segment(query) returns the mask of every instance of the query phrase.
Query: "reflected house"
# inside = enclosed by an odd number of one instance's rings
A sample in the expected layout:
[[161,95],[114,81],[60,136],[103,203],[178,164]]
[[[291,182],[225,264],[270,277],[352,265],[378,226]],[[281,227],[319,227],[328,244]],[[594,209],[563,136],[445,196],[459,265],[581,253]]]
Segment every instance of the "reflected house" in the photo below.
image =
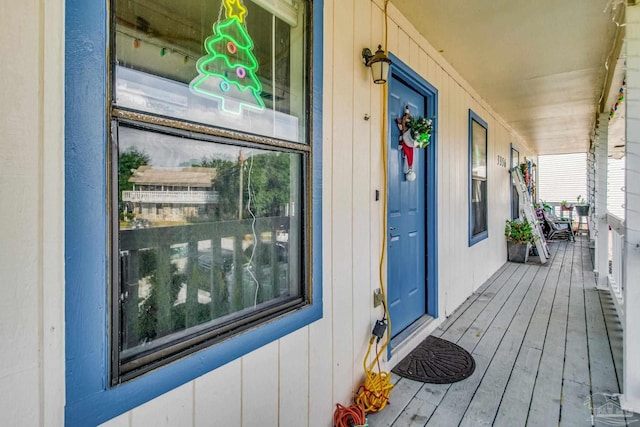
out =
[[121,192],[125,211],[131,212],[138,218],[153,221],[185,221],[189,219],[204,219],[213,214],[218,202],[218,192],[213,189],[216,176],[216,168],[190,167],[174,169],[160,168],[144,165],[134,170],[129,182],[133,184],[133,190]]

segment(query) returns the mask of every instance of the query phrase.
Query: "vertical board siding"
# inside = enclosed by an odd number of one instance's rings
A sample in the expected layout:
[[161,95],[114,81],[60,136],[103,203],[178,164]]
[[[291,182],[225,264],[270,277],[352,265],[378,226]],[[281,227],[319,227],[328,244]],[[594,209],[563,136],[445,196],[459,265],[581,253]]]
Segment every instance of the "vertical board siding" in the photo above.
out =
[[131,412],[128,412],[123,414],[104,423],[99,426],[101,427],[130,427],[131,425]]
[[195,381],[195,418],[195,426],[241,425],[242,407],[242,365],[241,360],[236,360],[200,378]]
[[44,78],[40,61],[42,52],[40,43],[44,5],[40,1],[22,1],[18,7],[3,6],[0,15],[0,36],[3,40],[2,57],[14,59],[0,62],[3,85],[2,98],[7,100],[0,109],[0,128],[3,133],[0,154],[0,195],[4,207],[1,211],[0,232],[3,250],[0,259],[0,286],[3,297],[0,303],[0,327],[4,344],[0,353],[0,392],[3,397],[0,407],[6,425],[36,425],[41,421],[40,405],[38,401],[42,375],[40,353],[41,316],[42,272],[40,263],[42,208],[42,141],[39,84]]
[[[131,413],[131,427],[146,426],[162,427],[185,426],[192,426],[194,421],[193,415],[194,391],[194,387],[193,383],[188,383],[134,409]],[[114,426],[107,424],[110,427]]]
[[[275,341],[247,355],[242,358],[242,426],[278,426],[279,406],[279,367],[278,363],[279,353],[279,343]],[[292,372],[293,376],[301,373]]]
[[[322,100],[323,104],[323,187],[322,191],[323,203],[323,235],[313,237],[322,239],[323,245],[323,318],[309,326],[309,343],[307,351],[309,355],[309,408],[308,419],[309,427],[326,427],[328,414],[332,413],[334,405],[333,396],[333,378],[331,374],[333,367],[333,341],[332,337],[333,299],[333,288],[330,284],[333,276],[333,218],[329,213],[333,211],[334,202],[332,196],[334,182],[332,161],[334,149],[332,142],[333,138],[333,121],[329,113],[332,109],[333,100],[334,62],[333,54],[334,36],[334,11],[336,7],[333,0],[324,0],[324,20],[323,43],[324,55]],[[290,373],[293,375],[301,373]]]
[[303,329],[296,332],[280,340],[279,349],[279,367],[278,371],[279,379],[279,425],[286,426],[308,426],[309,407],[312,403],[309,399],[309,359],[308,348],[309,332]]
[[624,157],[620,159],[609,158],[607,172],[608,172],[607,187],[607,210],[611,213],[623,219],[624,219],[624,214],[625,192],[622,190],[625,185],[625,164],[626,160]]
[[362,381],[363,373],[355,362],[366,350],[368,336],[360,332],[369,328],[373,308],[371,302],[372,287],[371,260],[368,256],[371,245],[369,226],[371,219],[370,201],[373,195],[372,183],[369,177],[371,165],[368,160],[372,134],[371,119],[365,120],[365,114],[370,115],[371,98],[377,92],[370,90],[370,73],[368,68],[363,66],[359,54],[366,45],[375,50],[377,43],[371,40],[371,20],[362,18],[371,16],[371,4],[366,1],[363,5],[358,4],[357,13],[353,13],[353,20],[351,24],[354,29],[353,56],[353,105],[351,118],[353,125],[352,163],[353,187],[352,209],[353,213],[352,230],[353,247],[351,256],[353,268],[351,274],[353,306],[353,326],[351,334],[354,368],[352,374],[352,385]]
[[331,166],[333,180],[332,191],[333,209],[329,214],[332,220],[332,232],[335,242],[332,249],[333,271],[331,279],[333,294],[332,304],[333,308],[333,356],[334,400],[338,402],[348,402],[351,396],[351,388],[343,379],[353,379],[353,309],[352,254],[353,238],[352,234],[354,217],[352,209],[353,191],[353,171],[352,167],[353,125],[352,119],[353,101],[353,70],[355,63],[353,24],[354,2],[341,2],[333,18],[335,39],[333,49],[333,69],[334,75],[333,84],[334,96],[331,109],[324,112],[325,116],[330,115],[333,124],[332,135],[333,155],[331,161]]

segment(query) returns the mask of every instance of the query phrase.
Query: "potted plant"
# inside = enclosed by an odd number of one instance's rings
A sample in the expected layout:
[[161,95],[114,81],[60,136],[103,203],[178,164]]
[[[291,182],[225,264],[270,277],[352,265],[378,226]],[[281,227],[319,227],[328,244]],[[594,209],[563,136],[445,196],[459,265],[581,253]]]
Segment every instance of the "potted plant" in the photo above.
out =
[[571,211],[573,208],[574,207],[565,200],[564,199],[561,203],[561,210],[566,211]]
[[518,220],[507,220],[505,227],[505,235],[507,239],[508,253],[508,261],[527,263],[529,253],[532,243],[534,243],[534,236],[532,226],[526,219],[522,221]]
[[583,198],[580,194],[577,198],[577,203],[575,206],[576,212],[578,216],[587,216],[589,215],[589,211],[590,205],[587,200]]
[[406,123],[406,129],[403,135],[403,139],[410,145],[417,148],[425,148],[428,146],[433,129],[433,120],[422,117],[411,117]]

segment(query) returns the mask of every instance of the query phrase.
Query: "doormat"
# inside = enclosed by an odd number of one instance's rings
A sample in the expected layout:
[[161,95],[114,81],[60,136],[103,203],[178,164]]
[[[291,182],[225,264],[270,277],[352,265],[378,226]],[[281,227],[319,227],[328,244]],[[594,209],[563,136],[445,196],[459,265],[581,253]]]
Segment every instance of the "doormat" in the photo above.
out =
[[417,381],[428,383],[445,384],[457,382],[467,378],[474,372],[475,362],[472,356],[463,348],[449,341],[432,336],[429,336],[391,370],[392,372],[400,376]]

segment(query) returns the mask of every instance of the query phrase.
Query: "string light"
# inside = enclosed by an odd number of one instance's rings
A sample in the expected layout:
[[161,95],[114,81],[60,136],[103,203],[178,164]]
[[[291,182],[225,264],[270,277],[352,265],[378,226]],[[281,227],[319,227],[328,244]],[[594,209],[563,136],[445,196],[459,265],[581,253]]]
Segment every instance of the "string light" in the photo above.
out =
[[614,105],[611,109],[609,115],[609,121],[613,118],[617,110],[620,103],[624,101],[625,97],[624,92],[625,94],[626,84],[626,78],[625,78],[620,89],[619,90],[619,95]]

